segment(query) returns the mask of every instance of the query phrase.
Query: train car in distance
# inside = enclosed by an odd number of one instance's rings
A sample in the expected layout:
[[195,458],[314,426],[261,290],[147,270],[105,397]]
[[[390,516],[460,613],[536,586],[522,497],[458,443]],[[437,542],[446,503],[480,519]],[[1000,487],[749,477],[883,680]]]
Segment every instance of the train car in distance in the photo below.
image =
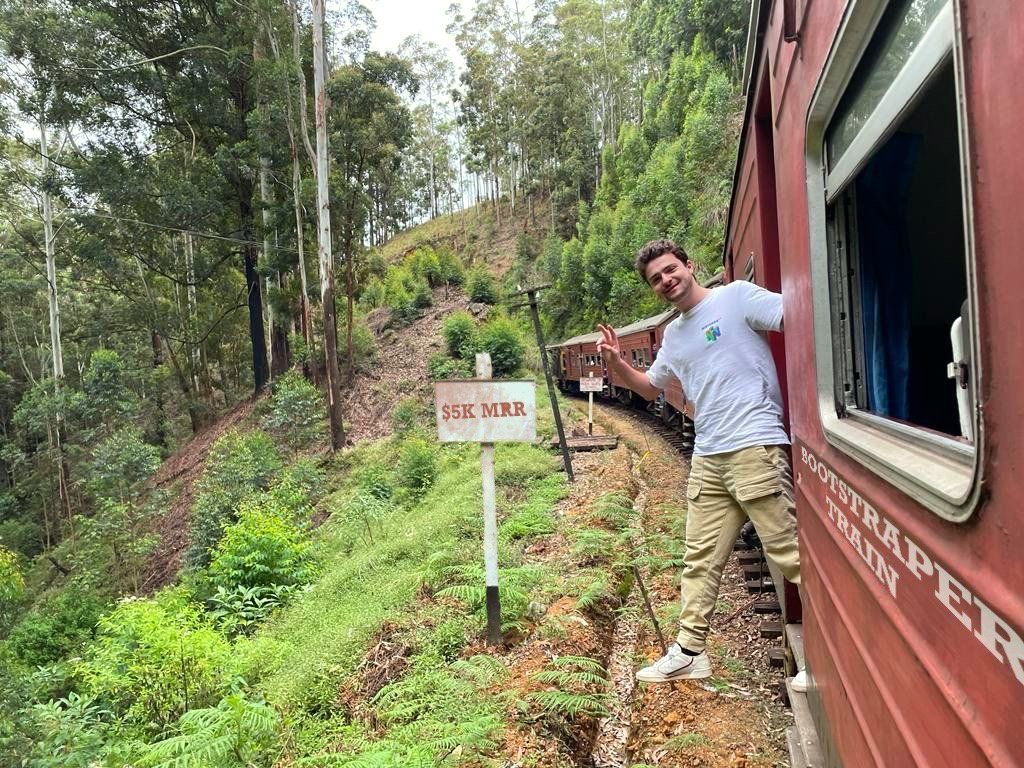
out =
[[789,738],[793,766],[964,768],[1024,766],[1024,524],[1024,394],[1024,306],[1017,254],[1024,239],[1024,219],[1019,210],[1024,164],[1019,138],[1024,115],[1024,89],[1015,83],[1024,51],[1024,3],[1019,0],[753,0],[744,76],[746,105],[724,254],[725,280],[751,279],[784,295],[785,334],[773,343],[787,397],[801,549],[802,626],[786,629],[812,681],[807,695],[790,692],[799,728]]
[[[655,402],[649,403],[611,373],[596,348],[601,335],[596,332],[573,337],[557,344],[548,345],[557,381],[563,391],[580,393],[579,379],[593,375],[603,380],[603,393],[619,402],[648,409],[659,415],[666,424],[692,443],[693,431],[693,405],[686,398],[678,382],[674,381]],[[678,311],[672,308],[616,329],[622,357],[636,370],[645,371],[652,365],[660,348],[666,326],[678,315]]]

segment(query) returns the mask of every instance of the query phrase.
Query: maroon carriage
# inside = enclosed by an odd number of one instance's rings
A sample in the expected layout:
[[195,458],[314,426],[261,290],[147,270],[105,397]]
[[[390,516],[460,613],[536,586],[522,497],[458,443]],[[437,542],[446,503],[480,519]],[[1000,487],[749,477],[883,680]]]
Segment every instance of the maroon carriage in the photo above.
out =
[[754,0],[745,72],[746,108],[725,253],[726,278],[752,280],[784,294],[786,332],[771,339],[788,398],[802,557],[803,637],[812,684],[807,697],[818,733],[792,749],[802,764],[864,766],[1024,766],[1020,713],[1024,697],[1024,533],[1021,526],[1024,397],[1016,387],[1024,378],[1022,280],[1015,259],[1024,235],[1019,196],[1024,164],[1018,138],[1024,111],[1024,89],[1015,84],[1024,44],[1024,4],[1017,0]]

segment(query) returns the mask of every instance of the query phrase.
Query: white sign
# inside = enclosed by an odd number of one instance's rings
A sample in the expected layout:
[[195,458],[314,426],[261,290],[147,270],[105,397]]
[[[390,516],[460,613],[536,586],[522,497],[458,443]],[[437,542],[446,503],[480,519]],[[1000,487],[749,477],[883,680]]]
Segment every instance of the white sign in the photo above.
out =
[[475,442],[486,443],[509,442],[534,442],[536,438],[536,411],[535,382],[510,380],[449,380],[435,383],[435,410],[439,442]]
[[581,377],[580,382],[580,392],[599,392],[603,391],[603,377],[597,377],[592,375],[585,377]]

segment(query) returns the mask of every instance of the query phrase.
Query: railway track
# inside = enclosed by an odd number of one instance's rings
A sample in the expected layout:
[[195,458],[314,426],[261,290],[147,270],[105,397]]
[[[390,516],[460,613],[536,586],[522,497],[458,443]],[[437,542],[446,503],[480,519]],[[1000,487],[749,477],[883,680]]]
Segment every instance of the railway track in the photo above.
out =
[[[648,408],[640,408],[632,403],[622,403],[616,399],[603,399],[594,405],[606,407],[631,420],[638,425],[654,432],[677,451],[681,455],[685,457],[692,455],[693,445],[693,430],[691,422],[687,431],[682,432],[675,426],[676,422],[666,423],[659,413],[647,409],[654,404],[648,404]],[[584,396],[564,391],[561,393],[578,400],[585,400]],[[683,418],[680,414],[675,419]]]

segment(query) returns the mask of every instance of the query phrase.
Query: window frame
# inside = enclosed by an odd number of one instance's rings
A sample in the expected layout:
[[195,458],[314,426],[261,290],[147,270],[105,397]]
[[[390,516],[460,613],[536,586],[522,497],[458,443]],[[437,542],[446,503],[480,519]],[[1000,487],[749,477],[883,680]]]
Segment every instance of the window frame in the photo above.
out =
[[[950,0],[935,21],[851,144],[830,171],[827,161],[827,129],[889,4],[886,0],[850,0],[813,94],[807,114],[805,154],[809,220],[811,284],[818,408],[825,440],[941,517],[957,523],[969,519],[981,494],[981,464],[985,441],[979,396],[982,374],[976,310],[978,305],[972,191],[973,178],[969,166],[969,137],[964,95],[962,35],[958,0]],[[973,402],[973,447],[933,431],[886,418],[857,408],[855,396],[846,394],[845,384],[851,380],[847,345],[857,329],[850,327],[851,314],[842,304],[846,292],[833,289],[846,257],[835,252],[843,247],[834,237],[840,226],[832,212],[845,204],[839,197],[912,107],[952,54],[957,107],[965,251],[965,273],[970,322],[966,335]],[[940,33],[946,35],[944,48],[936,39]]]

